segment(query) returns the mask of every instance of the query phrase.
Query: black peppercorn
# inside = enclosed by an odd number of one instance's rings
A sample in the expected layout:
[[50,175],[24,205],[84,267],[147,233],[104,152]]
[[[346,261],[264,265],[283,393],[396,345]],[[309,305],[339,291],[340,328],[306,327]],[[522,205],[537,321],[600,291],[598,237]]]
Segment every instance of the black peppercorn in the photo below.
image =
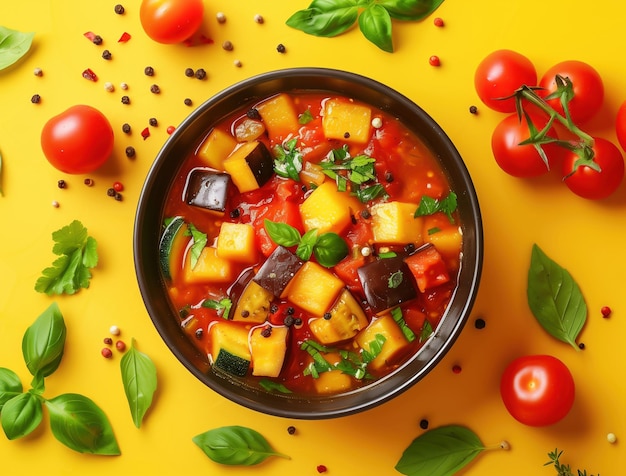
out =
[[255,108],[250,108],[246,113],[246,115],[248,118],[257,120],[261,119],[261,117],[259,111]]
[[194,70],[191,68],[186,68],[185,71],[185,76],[189,77],[193,77],[195,74]]
[[129,96],[125,95],[121,98],[122,105],[123,104],[127,105],[130,104],[130,100]]
[[129,146],[125,149],[125,153],[128,158],[131,158],[135,156],[135,151],[134,147],[130,146]]
[[114,197],[116,193],[116,192],[113,188],[109,188],[108,190],[107,188],[107,196],[112,197]]
[[131,127],[128,123],[124,123],[122,126],[122,130],[125,134],[129,134],[131,131]]
[[384,175],[386,182],[390,183],[394,181],[394,177],[392,173],[388,171]]
[[270,337],[272,332],[272,328],[270,326],[266,326],[268,327],[263,328],[261,332],[261,336],[266,338]]
[[324,319],[326,320],[330,320],[332,316],[333,315],[329,312],[326,312],[323,316]]
[[237,218],[240,216],[240,212],[239,208],[236,208],[230,211],[230,217],[233,218]]
[[429,423],[427,419],[421,419],[419,423],[420,428],[424,430],[425,430],[429,427]]
[[31,102],[35,104],[39,103],[41,100],[41,96],[38,94],[34,94],[31,98]]
[[58,180],[57,184],[58,188],[62,189],[66,188],[67,185],[65,181],[61,179],[62,180]]
[[288,434],[292,435],[295,434],[296,430],[295,426],[289,426],[287,429]]
[[350,134],[349,132],[345,132],[344,134],[344,138],[346,139],[350,138]]
[[144,70],[144,74],[147,76],[154,76],[154,68],[150,66],[146,66]]
[[476,329],[481,329],[485,328],[486,324],[485,320],[481,318],[477,318],[474,324]]
[[125,10],[124,7],[120,4],[116,4],[114,8],[115,13],[119,15],[124,14]]
[[158,85],[154,84],[150,87],[150,91],[155,94],[159,94],[160,93],[160,89]]
[[89,178],[85,178],[84,180],[84,184],[87,186],[93,186],[94,182],[93,179]]
[[149,121],[149,125],[155,127],[158,125],[158,122],[156,118],[150,118]]
[[413,243],[409,243],[404,246],[404,251],[408,253],[413,253],[415,250],[415,244]]
[[360,214],[363,219],[367,219],[371,218],[371,214],[368,209],[363,209]]
[[276,49],[277,49],[278,52],[281,53],[281,54],[286,52],[286,47],[282,44],[278,44]]
[[285,326],[289,327],[293,325],[295,320],[294,320],[293,316],[289,315],[288,315],[284,318],[283,322]]
[[192,100],[189,98],[185,98],[184,100],[184,104],[187,106],[191,106],[192,104]]
[[102,37],[99,35],[95,35],[92,41],[95,45],[101,45],[103,41]]
[[245,318],[249,317],[249,311],[244,309],[245,310],[242,310],[240,314],[241,316],[241,317]]
[[112,57],[112,56],[111,52],[107,49],[108,50],[104,50],[102,54],[102,58],[106,60],[110,60]]
[[294,308],[290,306],[291,307],[288,307],[286,311],[288,315],[293,315],[295,313],[295,309]]
[[473,105],[469,107],[469,112],[472,114],[477,114],[478,112],[478,108],[475,106]]
[[206,78],[206,72],[204,69],[200,68],[201,69],[196,70],[195,75],[196,78],[201,80]]
[[198,328],[195,332],[195,334],[196,338],[201,339],[203,335],[203,330],[202,328]]
[[117,192],[116,192],[114,196],[114,199],[117,201],[122,201],[123,197],[121,193]]

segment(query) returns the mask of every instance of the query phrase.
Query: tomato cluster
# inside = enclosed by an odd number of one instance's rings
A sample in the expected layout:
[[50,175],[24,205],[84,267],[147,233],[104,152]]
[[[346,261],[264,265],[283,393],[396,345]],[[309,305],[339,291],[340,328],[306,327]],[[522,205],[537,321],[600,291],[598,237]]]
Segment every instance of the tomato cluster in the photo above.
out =
[[[494,129],[491,144],[494,157],[501,169],[512,176],[524,178],[541,176],[553,169],[559,170],[564,182],[573,193],[587,199],[603,199],[614,193],[622,182],[624,175],[624,161],[620,149],[610,141],[599,137],[592,137],[578,128],[598,114],[603,104],[604,90],[602,78],[592,66],[580,61],[565,61],[552,66],[539,78],[534,64],[522,54],[509,50],[497,50],[485,57],[479,64],[475,72],[474,81],[476,91],[483,104],[496,111],[509,114]],[[626,150],[626,101],[618,113],[616,121],[616,133],[621,146]]]

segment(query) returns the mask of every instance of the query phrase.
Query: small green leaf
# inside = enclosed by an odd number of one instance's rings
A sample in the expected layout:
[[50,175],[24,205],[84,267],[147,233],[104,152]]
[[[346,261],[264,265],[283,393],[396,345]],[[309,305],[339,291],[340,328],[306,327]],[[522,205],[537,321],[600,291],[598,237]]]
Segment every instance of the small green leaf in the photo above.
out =
[[346,242],[337,234],[333,232],[327,232],[320,235],[313,250],[314,255],[318,263],[325,267],[329,268],[336,265],[348,255],[350,251]]
[[101,455],[117,455],[121,453],[109,421],[104,413],[93,401],[86,397],[78,394],[63,394],[45,402],[50,416],[51,430],[56,439],[69,448],[81,453],[89,453]]
[[264,226],[270,238],[277,244],[286,247],[296,246],[300,242],[301,236],[297,229],[292,226],[285,223],[281,223],[273,222],[265,218],[264,222]]
[[539,323],[550,335],[563,342],[568,343],[578,350],[576,340],[585,323],[587,315],[587,306],[579,286],[568,271],[550,258],[534,243],[532,250],[531,259],[528,275],[527,298],[530,309]]
[[405,321],[403,313],[400,307],[396,307],[391,310],[391,314],[395,322],[397,323],[406,339],[410,342],[412,342],[417,338],[415,334]]
[[207,299],[202,302],[202,306],[207,308],[216,310],[221,317],[225,319],[228,319],[230,311],[232,307],[232,303],[231,299],[227,298],[223,298],[219,300]]
[[34,36],[34,32],[21,32],[0,26],[0,70],[4,69],[18,61],[21,58],[28,52],[31,46]]
[[424,342],[433,334],[433,330],[432,326],[428,320],[425,320],[419,335],[419,343]]
[[452,215],[457,208],[457,197],[454,192],[450,192],[448,195],[440,200],[424,195],[421,199],[417,209],[414,214],[415,219],[416,217],[432,215],[439,212],[443,212],[448,218],[451,223],[455,223]]
[[63,356],[66,333],[66,328],[63,317],[57,303],[52,303],[36,320],[26,331],[23,337],[22,344],[22,351],[24,359],[30,373],[34,376],[39,373],[42,377],[46,377],[52,374],[58,367]]
[[0,414],[5,403],[23,392],[23,387],[19,376],[11,370],[7,368],[0,368]]
[[130,349],[125,353],[121,359],[120,364],[122,378],[124,389],[131,413],[133,421],[136,427],[140,428],[143,419],[145,414],[152,404],[154,394],[157,387],[157,372],[154,364],[148,355],[137,350],[133,339]]
[[212,460],[220,464],[249,466],[258,464],[270,457],[275,456],[290,459],[289,456],[274,451],[263,435],[252,429],[240,426],[226,426],[207,431],[194,437],[192,441]]
[[283,384],[269,379],[261,379],[258,384],[265,390],[269,392],[276,391],[281,393],[289,394],[293,392]]
[[38,427],[43,418],[42,405],[39,397],[29,392],[16,395],[5,403],[0,414],[0,421],[5,434],[9,440],[17,439],[25,436],[29,434]]
[[305,261],[309,260],[317,243],[318,239],[317,233],[317,229],[313,229],[308,231],[302,236],[299,244],[296,250],[296,255],[301,259]]
[[208,240],[207,235],[196,228],[194,224],[189,223],[186,231],[185,232],[185,236],[191,236],[193,241],[189,251],[191,254],[190,264],[192,269],[195,267],[202,251],[206,245]]
[[414,440],[405,450],[395,467],[398,472],[408,476],[451,476],[471,462],[485,448],[477,435],[467,428],[459,426],[451,425],[437,428],[427,431]]
[[403,275],[402,271],[396,271],[389,277],[388,282],[388,287],[389,289],[393,289],[398,288],[403,281]]
[[312,114],[310,108],[299,115],[298,120],[299,124],[304,125],[308,124],[310,122],[314,119]]
[[355,0],[314,0],[307,9],[298,11],[291,16],[286,22],[288,26],[302,31],[308,34],[321,37],[334,37],[346,31],[356,23],[358,16],[358,2]]
[[407,20],[418,21],[424,19],[430,15],[442,4],[444,0],[378,0],[378,3],[387,10],[392,18],[399,20]]
[[375,3],[370,5],[362,11],[358,19],[359,28],[365,37],[379,48],[386,52],[393,53],[392,28],[390,13],[380,4]]

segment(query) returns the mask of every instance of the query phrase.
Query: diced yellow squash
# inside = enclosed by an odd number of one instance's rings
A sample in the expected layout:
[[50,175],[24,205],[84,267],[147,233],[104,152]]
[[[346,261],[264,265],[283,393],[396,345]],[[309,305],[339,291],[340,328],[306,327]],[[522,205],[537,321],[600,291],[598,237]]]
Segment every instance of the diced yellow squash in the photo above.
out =
[[347,192],[342,192],[338,191],[334,182],[330,181],[325,181],[310,194],[300,206],[300,212],[305,232],[316,228],[319,234],[331,231],[337,233],[341,233],[351,222],[351,215],[362,208],[358,201]]
[[273,172],[273,159],[264,144],[258,141],[250,141],[242,144],[233,151],[223,162],[223,169],[230,175],[233,182],[240,192],[243,193],[257,189],[269,180]]
[[223,170],[223,161],[230,155],[237,145],[236,139],[229,133],[220,129],[213,129],[209,134],[200,147],[198,151],[198,156],[201,157],[206,164],[211,167],[218,170]]
[[183,278],[186,283],[226,283],[231,282],[234,278],[234,270],[231,261],[217,256],[217,249],[213,247],[205,247],[201,252],[197,262],[193,268],[191,265],[191,254],[188,250],[183,271]]
[[255,140],[262,136],[265,132],[266,129],[264,124],[260,121],[254,119],[246,118],[236,126],[235,130],[235,134],[237,141],[242,142],[247,142]]
[[447,259],[458,259],[461,250],[462,242],[462,235],[459,227],[450,227],[439,229],[434,229],[425,223],[424,230],[424,235],[425,242],[433,244],[438,251]]
[[376,204],[371,208],[372,222],[372,229],[374,242],[388,244],[402,244],[413,243],[418,245],[423,243],[422,228],[422,217],[414,218],[414,214],[417,208],[417,204],[395,201]]
[[303,183],[307,185],[313,184],[317,186],[321,185],[326,179],[326,175],[324,174],[321,166],[311,162],[308,161],[304,162],[302,171],[300,173],[300,178]]
[[368,320],[361,306],[349,290],[345,288],[329,312],[327,316],[316,318],[309,322],[310,330],[319,342],[325,345],[337,343],[354,337],[357,333],[368,325]]
[[270,139],[279,142],[285,139],[291,134],[295,135],[300,127],[296,110],[291,97],[286,94],[282,93],[266,100],[255,107],[260,115],[264,123]]
[[322,124],[324,133],[327,139],[338,139],[350,143],[364,144],[369,140],[371,133],[371,109],[370,107],[339,99],[330,99],[325,102],[324,106]]
[[232,317],[234,321],[244,321],[252,323],[262,323],[266,321],[270,311],[270,304],[274,297],[271,293],[250,279],[238,300]]
[[331,307],[340,292],[344,286],[343,282],[329,271],[313,261],[307,261],[297,272],[288,285],[284,293],[289,300],[306,311],[314,315],[321,316]]
[[252,365],[253,369],[252,374],[256,376],[275,377],[279,375],[283,365],[286,353],[287,343],[288,328],[284,326],[269,327],[271,332],[264,331],[267,326],[261,326],[253,329],[250,335],[250,345],[252,357]]
[[[352,383],[351,377],[340,370],[331,370],[319,374],[319,377],[314,379],[314,386],[317,393],[322,394],[335,394],[350,390]],[[339,354],[325,354],[324,356],[327,361],[333,365],[339,362],[341,358]]]
[[251,224],[223,222],[220,229],[217,240],[217,255],[221,258],[232,260],[238,262],[251,264],[257,262],[257,256],[256,249],[254,245],[255,239],[255,233],[254,228]]
[[211,356],[214,362],[216,360],[220,350],[224,350],[242,359],[251,360],[251,355],[249,345],[249,329],[239,324],[224,320],[221,320],[216,322],[209,327],[210,351]]
[[373,370],[378,370],[388,365],[392,365],[394,362],[409,344],[401,329],[390,314],[386,314],[375,320],[365,329],[357,335],[356,340],[359,346],[365,350],[370,351],[370,343],[374,341],[378,333],[386,338],[379,355],[369,363],[369,367]]

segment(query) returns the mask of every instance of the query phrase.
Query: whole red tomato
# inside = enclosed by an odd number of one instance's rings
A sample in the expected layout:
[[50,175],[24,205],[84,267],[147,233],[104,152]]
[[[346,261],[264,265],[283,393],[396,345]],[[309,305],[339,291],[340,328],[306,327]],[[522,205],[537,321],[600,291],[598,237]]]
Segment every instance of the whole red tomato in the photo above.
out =
[[567,415],[573,405],[575,394],[575,386],[572,374],[562,361],[550,355],[531,355],[520,357],[512,361],[506,368],[501,378],[500,391],[503,402],[508,411],[517,421],[530,426],[544,426],[551,425],[559,421]]
[[99,110],[87,105],[76,105],[49,119],[42,129],[41,138],[42,149],[47,159],[54,167],[63,172],[71,174],[82,174],[94,171],[105,163],[113,151],[114,137],[113,129],[107,118]]
[[[574,123],[578,125],[590,119],[600,110],[604,97],[604,87],[602,79],[598,72],[590,65],[581,61],[572,60],[559,63],[547,70],[541,79],[539,85],[543,90],[538,91],[543,97],[555,92],[557,88],[556,75],[567,78],[572,82],[574,95],[568,105],[569,112]],[[557,111],[564,115],[563,109],[559,98],[549,99],[548,103]]]
[[501,112],[510,113],[516,110],[514,98],[500,99],[513,95],[516,90],[523,85],[536,86],[537,80],[537,72],[532,62],[522,54],[509,50],[497,50],[485,57],[479,64],[475,72],[474,81],[476,92],[483,103],[491,109]]
[[[493,155],[497,163],[504,172],[516,177],[535,177],[545,174],[550,170],[548,164],[552,167],[559,161],[562,154],[561,148],[555,144],[544,144],[543,149],[548,159],[547,165],[532,144],[518,145],[530,137],[528,123],[524,115],[520,121],[517,114],[511,114],[502,120],[493,131],[491,143]],[[542,115],[529,115],[537,130],[543,130],[548,120]],[[552,127],[547,135],[553,138],[558,139],[556,131]]]
[[624,161],[620,150],[610,141],[600,138],[595,138],[593,149],[594,154],[593,161],[598,165],[600,170],[595,170],[588,165],[576,165],[580,157],[570,150],[565,154],[562,171],[565,183],[572,192],[584,198],[598,200],[610,196],[620,185],[624,176]]
[[626,152],[626,100],[621,106],[618,111],[616,119],[616,133],[618,141],[622,149]]
[[140,19],[143,29],[150,38],[159,43],[170,44],[182,42],[188,39],[198,30],[202,23],[204,11],[204,5],[202,0],[143,0],[140,7]]

